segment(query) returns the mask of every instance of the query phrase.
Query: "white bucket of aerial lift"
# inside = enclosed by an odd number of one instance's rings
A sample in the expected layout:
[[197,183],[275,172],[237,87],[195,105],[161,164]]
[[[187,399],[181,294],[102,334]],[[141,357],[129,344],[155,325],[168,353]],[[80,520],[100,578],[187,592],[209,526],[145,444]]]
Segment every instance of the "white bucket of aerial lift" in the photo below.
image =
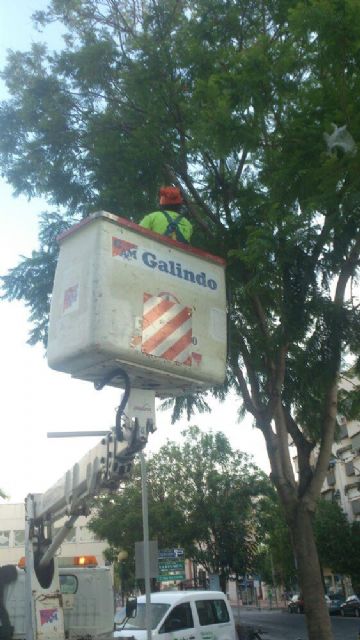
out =
[[[224,381],[226,360],[226,308],[225,263],[222,259],[146,230],[127,220],[105,212],[96,212],[60,236],[60,252],[52,296],[47,354],[49,366],[81,379],[99,382],[110,372],[119,367],[126,371],[133,387],[154,390],[158,396],[177,395],[204,390]],[[119,376],[110,382],[114,386],[123,386],[123,379]]]

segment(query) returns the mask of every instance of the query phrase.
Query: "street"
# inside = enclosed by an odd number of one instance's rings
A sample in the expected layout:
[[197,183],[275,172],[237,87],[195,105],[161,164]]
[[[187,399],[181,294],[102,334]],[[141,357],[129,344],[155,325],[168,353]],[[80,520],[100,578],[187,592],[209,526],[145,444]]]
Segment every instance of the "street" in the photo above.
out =
[[[264,631],[263,640],[308,640],[308,635],[306,629],[305,616],[302,614],[290,614],[285,610],[259,610],[255,609],[249,610],[243,607],[240,608],[240,616],[238,619],[238,609],[233,607],[235,622],[239,622],[244,625],[251,625]],[[332,616],[331,619],[333,632],[335,640],[358,640],[360,628],[360,620],[352,617],[343,618],[339,616]]]

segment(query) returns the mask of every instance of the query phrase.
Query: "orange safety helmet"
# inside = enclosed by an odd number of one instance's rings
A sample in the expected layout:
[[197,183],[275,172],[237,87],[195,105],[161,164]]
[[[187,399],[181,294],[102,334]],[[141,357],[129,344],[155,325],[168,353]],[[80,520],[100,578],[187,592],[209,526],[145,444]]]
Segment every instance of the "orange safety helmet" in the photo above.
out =
[[159,191],[160,201],[160,205],[174,205],[183,203],[183,199],[179,188],[171,186],[169,187],[161,187]]

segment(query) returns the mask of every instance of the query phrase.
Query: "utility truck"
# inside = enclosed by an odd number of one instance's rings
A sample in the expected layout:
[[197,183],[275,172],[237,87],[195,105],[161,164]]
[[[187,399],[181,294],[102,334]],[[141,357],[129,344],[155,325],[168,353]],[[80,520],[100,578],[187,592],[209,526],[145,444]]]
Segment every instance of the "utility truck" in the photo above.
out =
[[[49,640],[111,638],[114,624],[114,600],[110,567],[97,567],[95,558],[74,558],[73,566],[59,567],[57,552],[78,517],[89,513],[89,505],[92,498],[103,491],[117,489],[126,478],[131,468],[134,457],[146,444],[148,433],[155,427],[148,417],[142,422],[138,418],[122,420],[117,414],[117,426],[102,437],[101,441],[70,469],[45,493],[28,495],[25,502],[25,561],[22,568],[17,568],[16,578],[3,588],[3,604],[10,619],[10,629],[4,618],[0,630],[0,638],[5,640]],[[54,534],[54,524],[66,515],[66,520],[61,529]]]
[[[93,557],[74,557],[74,563],[64,567],[59,567],[59,581],[64,622],[64,638],[112,638],[112,630],[114,615],[113,580],[110,567],[106,566],[95,566]],[[3,636],[19,639],[26,638],[26,631],[28,623],[26,616],[26,574],[24,568],[17,567],[17,579],[6,587],[5,594],[5,602],[12,628],[11,632],[5,632]],[[53,626],[58,613],[54,606],[50,609],[40,610],[40,619],[42,630],[42,637],[53,637],[52,632],[46,635],[49,629]]]
[[[43,494],[29,494],[26,499],[25,545],[26,555],[25,569],[18,569],[14,581],[4,587],[0,585],[0,612],[2,619],[2,638],[18,640],[90,640],[111,634],[113,627],[113,598],[110,586],[110,572],[107,568],[73,567],[59,568],[56,554],[79,515],[87,515],[93,497],[106,490],[117,490],[128,475],[135,456],[145,446],[149,433],[155,429],[155,396],[166,397],[198,392],[224,382],[226,360],[226,301],[224,260],[169,238],[160,236],[118,216],[102,211],[93,214],[63,234],[59,239],[60,251],[52,295],[47,353],[49,366],[79,379],[91,381],[98,390],[107,385],[124,388],[124,393],[116,414],[115,428],[101,433],[101,441]],[[54,524],[66,516],[65,525],[55,534]],[[90,435],[82,432],[52,436]]]

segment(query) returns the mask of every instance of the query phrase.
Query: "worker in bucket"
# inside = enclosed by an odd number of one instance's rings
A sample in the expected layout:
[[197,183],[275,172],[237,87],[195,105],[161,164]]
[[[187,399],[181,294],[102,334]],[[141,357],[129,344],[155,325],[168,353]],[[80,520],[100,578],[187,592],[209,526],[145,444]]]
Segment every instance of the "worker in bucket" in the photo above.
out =
[[160,209],[145,216],[140,222],[140,226],[160,234],[174,239],[185,244],[189,244],[193,230],[192,225],[184,215],[181,210],[184,202],[179,188],[172,186],[160,187],[159,196]]

